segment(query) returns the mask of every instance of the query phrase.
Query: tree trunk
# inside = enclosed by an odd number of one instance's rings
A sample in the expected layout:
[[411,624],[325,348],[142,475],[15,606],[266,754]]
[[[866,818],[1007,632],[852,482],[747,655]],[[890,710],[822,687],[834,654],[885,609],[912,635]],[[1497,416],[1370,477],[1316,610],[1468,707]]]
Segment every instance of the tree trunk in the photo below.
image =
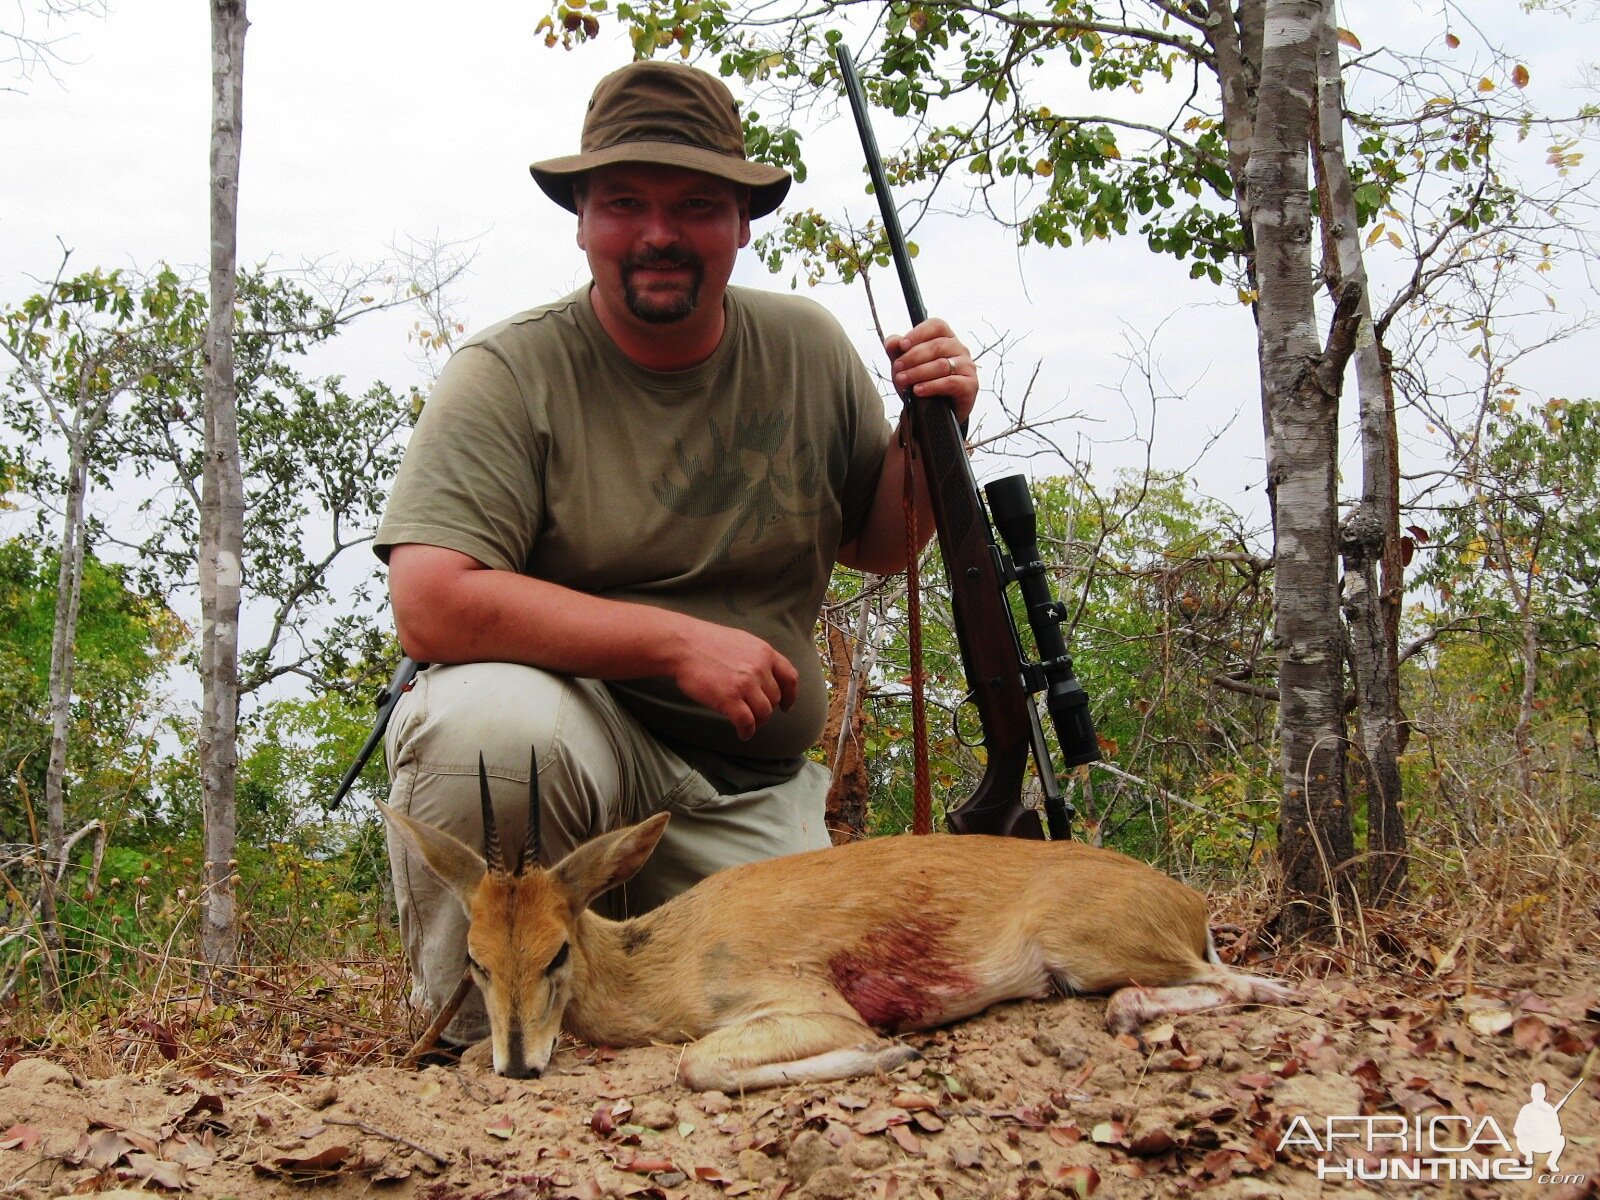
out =
[[[864,758],[861,674],[857,651],[861,644],[859,633],[852,637],[829,621],[825,626],[829,657],[830,691],[828,715],[822,744],[827,750],[832,778],[826,800],[825,821],[832,842],[836,845],[858,840],[866,835],[869,812],[869,782]],[[864,616],[867,607],[863,601],[860,609]]]
[[1322,23],[1318,49],[1317,152],[1315,157],[1322,211],[1324,281],[1336,299],[1348,284],[1360,286],[1354,358],[1357,383],[1362,464],[1362,499],[1339,528],[1344,572],[1343,609],[1349,632],[1349,655],[1356,699],[1368,817],[1366,898],[1379,903],[1397,898],[1403,891],[1406,869],[1406,833],[1400,808],[1401,782],[1399,763],[1406,729],[1399,694],[1398,647],[1401,584],[1398,446],[1391,379],[1372,319],[1355,199],[1344,151],[1344,107],[1335,13],[1329,4]]
[[211,0],[213,121],[210,155],[210,311],[206,337],[204,413],[204,451],[199,566],[202,618],[201,672],[203,693],[199,740],[205,836],[204,897],[201,939],[202,958],[214,976],[237,963],[239,918],[236,909],[236,792],[238,689],[238,625],[242,579],[243,493],[234,374],[233,328],[236,286],[237,199],[242,133],[242,98],[246,0]]
[[1275,538],[1275,637],[1279,658],[1282,788],[1279,846],[1285,893],[1280,925],[1288,937],[1324,929],[1334,918],[1334,894],[1348,887],[1344,871],[1353,854],[1353,834],[1344,788],[1343,656],[1337,578],[1336,509],[1337,415],[1342,368],[1351,348],[1353,296],[1342,296],[1328,353],[1317,343],[1307,159],[1313,116],[1316,55],[1322,12],[1320,0],[1265,0],[1259,93],[1247,176],[1256,267],[1258,340]]
[[40,978],[43,1003],[52,1011],[60,1008],[62,1001],[60,969],[64,947],[57,911],[56,881],[65,843],[65,774],[71,719],[75,649],[85,555],[84,516],[88,477],[85,442],[81,428],[66,431],[69,449],[65,510],[59,552],[58,575],[48,686],[51,732],[49,756],[45,777],[46,829],[40,887],[41,939]]

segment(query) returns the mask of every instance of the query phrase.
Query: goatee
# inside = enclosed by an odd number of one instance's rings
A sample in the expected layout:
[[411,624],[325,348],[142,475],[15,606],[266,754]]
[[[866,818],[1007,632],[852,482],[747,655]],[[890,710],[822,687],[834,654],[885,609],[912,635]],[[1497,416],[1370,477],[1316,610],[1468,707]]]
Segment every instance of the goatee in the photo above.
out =
[[[704,276],[704,263],[689,251],[681,249],[668,249],[649,256],[643,256],[625,261],[622,265],[621,274],[625,302],[630,312],[640,320],[653,324],[671,324],[685,319],[695,310]],[[688,267],[692,274],[688,283],[665,296],[654,295],[648,289],[637,286],[637,276],[661,267]]]

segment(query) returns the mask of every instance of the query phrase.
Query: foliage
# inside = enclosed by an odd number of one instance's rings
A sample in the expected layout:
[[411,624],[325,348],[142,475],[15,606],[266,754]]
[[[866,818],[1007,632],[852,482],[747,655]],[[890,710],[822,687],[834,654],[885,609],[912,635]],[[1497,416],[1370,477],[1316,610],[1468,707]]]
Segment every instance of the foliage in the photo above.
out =
[[[1014,229],[1020,240],[1050,247],[1128,235],[1140,237],[1152,253],[1184,263],[1190,276],[1224,283],[1247,250],[1238,197],[1239,146],[1230,147],[1221,95],[1228,72],[1218,43],[1228,35],[1204,4],[1006,6],[900,0],[880,5],[851,0],[769,6],[730,0],[653,0],[608,6],[552,0],[546,43],[570,46],[596,36],[611,19],[626,31],[639,58],[666,53],[713,59],[722,75],[740,77],[770,115],[746,114],[746,143],[752,156],[804,175],[806,165],[792,116],[838,85],[834,46],[856,45],[869,102],[895,116],[911,137],[884,165],[897,197],[926,212],[937,195]],[[1552,159],[1568,169],[1580,158],[1566,125],[1543,125],[1527,103],[1527,66],[1488,47],[1494,64],[1486,70],[1464,55],[1409,56],[1387,48],[1352,59],[1358,103],[1347,114],[1355,134],[1351,171],[1368,247],[1394,250],[1400,261],[1451,261],[1457,251],[1439,232],[1475,233],[1521,217],[1524,241],[1535,223],[1551,229],[1571,221],[1553,196],[1535,201],[1530,215],[1498,140],[1521,141],[1549,127]],[[757,244],[771,268],[795,261],[810,283],[832,274],[850,281],[865,262],[888,260],[876,222],[858,229],[810,209],[784,213],[782,226]],[[1341,30],[1343,44],[1359,51],[1359,37]],[[1462,40],[1445,29],[1452,50]]]
[[[1182,478],[1129,476],[1100,492],[1075,478],[1048,478],[1033,485],[1042,552],[1049,567],[1052,592],[1069,606],[1067,637],[1078,677],[1088,692],[1105,755],[1131,778],[1092,769],[1075,777],[1076,804],[1091,836],[1147,858],[1189,866],[1206,859],[1218,871],[1242,868],[1257,848],[1268,847],[1274,818],[1272,664],[1268,650],[1270,578],[1232,513],[1196,497]],[[911,780],[907,642],[903,598],[880,591],[861,596],[859,576],[840,571],[831,600],[841,606],[856,598],[871,606],[879,657],[866,692],[866,759],[872,782],[874,832],[895,831],[909,826]],[[923,636],[930,715],[930,757],[936,803],[963,800],[983,775],[981,732],[963,702],[966,686],[949,614],[948,588],[934,551],[926,562]],[[1037,653],[1013,588],[1014,617],[1029,654]]]
[[[333,585],[333,567],[345,552],[369,542],[401,453],[399,436],[413,418],[414,396],[400,396],[381,382],[354,393],[339,376],[311,377],[301,366],[306,356],[335,337],[352,315],[344,300],[326,301],[289,279],[257,269],[239,277],[240,312],[235,347],[246,508],[244,533],[246,606],[268,632],[258,645],[241,647],[241,690],[247,694],[286,674],[304,674],[328,683],[382,651],[382,640],[374,624],[376,564]],[[145,584],[169,594],[194,587],[201,472],[200,350],[193,341],[181,388],[145,392],[125,431],[124,451],[138,474],[167,486],[140,506],[153,531],[139,547]]]
[[[323,807],[370,724],[369,715],[330,693],[312,699],[266,704],[249,722],[243,739],[238,792],[240,825],[239,864],[245,959],[268,963],[391,953],[393,910],[381,824],[365,806],[330,814]],[[194,937],[201,844],[197,771],[191,730],[173,721],[178,751],[156,757],[134,788],[106,769],[84,778],[74,795],[81,816],[99,816],[110,828],[110,844],[98,877],[93,876],[87,844],[77,853],[64,890],[62,979],[69,999],[80,1004],[110,1001],[133,979],[146,979],[162,964],[187,973]],[[356,793],[374,793],[375,767]],[[0,953],[0,965],[8,965],[17,945]]]
[[1532,661],[1539,663],[1532,705],[1585,713],[1591,735],[1600,718],[1600,562],[1600,404],[1591,399],[1555,399],[1529,410],[1507,395],[1489,404],[1463,468],[1464,496],[1443,506],[1421,580],[1438,589],[1440,624],[1471,618],[1495,642],[1520,648],[1519,677]]
[[[86,565],[77,646],[79,687],[73,703],[70,776],[76,783],[70,803],[77,821],[116,816],[99,797],[114,798],[118,805],[136,806],[135,796],[147,796],[149,742],[161,703],[156,684],[172,661],[187,631],[167,607],[129,587],[127,570],[90,557]],[[40,796],[49,736],[48,680],[57,573],[56,555],[26,537],[0,543],[0,755],[0,828],[21,833],[28,828],[23,799]]]
[[[204,318],[204,298],[164,267],[145,280],[96,268],[68,278],[63,271],[43,290],[0,314],[0,344],[13,364],[5,379],[4,425],[19,439],[4,450],[8,489],[37,499],[40,525],[48,524],[63,506],[72,484],[73,467],[60,465],[81,458],[88,482],[101,489],[111,485],[112,472],[124,464],[124,445],[117,431],[134,394],[170,395],[183,386]],[[53,454],[57,436],[69,441],[69,456]],[[90,544],[97,539],[90,521]]]
[[1522,663],[1517,639],[1465,631],[1442,638],[1408,662],[1404,675],[1407,707],[1414,731],[1404,763],[1409,819],[1429,859],[1450,864],[1447,874],[1435,870],[1421,900],[1432,903],[1456,903],[1469,886],[1504,889],[1495,904],[1532,913],[1554,897],[1546,885],[1530,886],[1515,879],[1523,871],[1593,872],[1594,833],[1600,813],[1600,748],[1593,708],[1571,703],[1552,684],[1535,708],[1529,738],[1533,794],[1524,788],[1523,753],[1510,733],[1519,718]]

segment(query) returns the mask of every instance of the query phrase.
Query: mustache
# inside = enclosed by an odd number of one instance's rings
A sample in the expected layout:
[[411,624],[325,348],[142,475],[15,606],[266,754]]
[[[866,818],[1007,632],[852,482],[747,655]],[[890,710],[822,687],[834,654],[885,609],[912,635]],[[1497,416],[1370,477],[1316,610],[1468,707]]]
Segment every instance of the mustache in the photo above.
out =
[[682,247],[666,247],[659,250],[629,257],[622,264],[624,270],[647,269],[666,267],[694,267],[700,265],[700,259],[691,251]]

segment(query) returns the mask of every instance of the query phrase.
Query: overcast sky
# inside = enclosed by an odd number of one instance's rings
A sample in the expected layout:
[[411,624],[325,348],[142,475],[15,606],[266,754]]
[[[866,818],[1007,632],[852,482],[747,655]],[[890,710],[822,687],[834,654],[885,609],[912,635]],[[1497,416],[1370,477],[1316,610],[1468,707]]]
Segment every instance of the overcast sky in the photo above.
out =
[[[253,0],[247,54],[240,229],[240,262],[372,261],[409,238],[473,241],[478,256],[454,298],[470,328],[570,291],[588,275],[573,241],[573,219],[545,199],[526,174],[529,160],[575,151],[583,107],[595,80],[630,57],[615,40],[567,52],[546,50],[533,32],[543,4],[478,0],[450,7],[410,0]],[[918,271],[927,304],[977,343],[1002,334],[1016,341],[1002,383],[1014,402],[1038,364],[1032,411],[1082,412],[1086,419],[1058,428],[1056,439],[1103,471],[1144,458],[1131,433],[1150,430],[1151,414],[1128,373],[1125,357],[1150,332],[1172,397],[1157,409],[1154,462],[1190,471],[1204,491],[1236,507],[1259,510],[1261,449],[1253,328],[1230,290],[1188,283],[1184,265],[1151,257],[1136,238],[1062,251],[1019,252],[1007,236],[977,219],[935,223],[919,231]],[[0,301],[14,304],[56,269],[60,242],[73,249],[73,268],[205,263],[210,30],[204,5],[116,0],[108,18],[75,22],[56,81],[39,75],[21,92],[0,93]],[[1474,5],[1490,33],[1521,40],[1544,107],[1561,110],[1587,98],[1579,77],[1591,28],[1550,16],[1524,17],[1510,0]],[[838,117],[807,137],[812,175],[789,202],[828,211],[845,201],[861,220],[871,213],[851,126]],[[402,386],[420,377],[405,335],[410,318],[374,322],[341,340],[327,369]],[[1358,3],[1346,18],[1369,50],[1388,37],[1414,41],[1440,35],[1447,5]],[[1535,390],[1588,394],[1596,347],[1592,337],[1529,372]],[[873,359],[870,319],[859,288],[818,292]],[[1592,304],[1585,275],[1571,271],[1562,306]],[[762,286],[788,286],[747,259],[738,279]],[[903,324],[904,306],[893,290],[879,299],[892,323]],[[999,417],[987,407],[979,415],[991,430]],[[1470,23],[1452,21],[1473,42]]]

